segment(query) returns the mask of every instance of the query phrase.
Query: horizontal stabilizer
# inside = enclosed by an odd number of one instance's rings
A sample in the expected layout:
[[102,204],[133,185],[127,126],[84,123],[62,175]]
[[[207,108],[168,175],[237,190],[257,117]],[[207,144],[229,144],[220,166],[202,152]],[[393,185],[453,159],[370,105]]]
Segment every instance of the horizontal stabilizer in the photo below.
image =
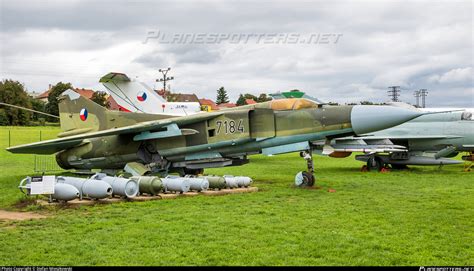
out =
[[110,72],[102,77],[99,81],[100,83],[104,83],[113,81],[118,82],[128,82],[132,81],[130,79],[126,74],[114,72]]
[[80,145],[83,141],[83,139],[75,139],[75,140],[55,142],[53,141],[44,141],[28,144],[11,147],[6,150],[12,153],[27,154],[53,154],[62,150],[66,149]]

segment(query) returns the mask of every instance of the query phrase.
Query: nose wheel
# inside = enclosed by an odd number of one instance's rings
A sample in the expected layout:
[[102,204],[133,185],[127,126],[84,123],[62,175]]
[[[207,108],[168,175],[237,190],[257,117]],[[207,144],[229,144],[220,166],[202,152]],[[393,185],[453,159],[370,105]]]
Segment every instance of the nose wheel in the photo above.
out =
[[306,160],[307,164],[307,171],[300,172],[296,174],[295,179],[295,185],[299,187],[310,187],[314,185],[316,179],[315,178],[313,174],[314,174],[314,167],[311,150],[307,150],[309,151],[304,151],[300,153],[300,156]]

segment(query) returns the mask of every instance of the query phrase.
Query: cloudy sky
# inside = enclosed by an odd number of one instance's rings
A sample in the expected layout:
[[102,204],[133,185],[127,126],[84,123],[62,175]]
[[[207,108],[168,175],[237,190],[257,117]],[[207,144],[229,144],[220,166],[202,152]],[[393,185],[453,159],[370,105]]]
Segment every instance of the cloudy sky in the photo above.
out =
[[116,0],[82,1],[44,1],[0,0],[0,72],[2,79],[9,78],[21,81],[29,91],[42,92],[49,85],[61,81],[70,82],[76,87],[101,89],[97,79],[111,71],[123,72],[152,86],[159,75],[158,68],[173,67],[169,75],[176,77],[170,82],[172,91],[189,93],[193,92],[202,97],[215,99],[217,87],[225,86],[234,102],[240,93],[270,93],[297,88],[325,101],[352,102],[367,100],[380,102],[387,100],[387,86],[401,85],[401,100],[414,103],[413,90],[428,88],[427,106],[474,106],[473,29],[473,1],[320,1],[265,1],[257,3],[253,1],[125,1]]

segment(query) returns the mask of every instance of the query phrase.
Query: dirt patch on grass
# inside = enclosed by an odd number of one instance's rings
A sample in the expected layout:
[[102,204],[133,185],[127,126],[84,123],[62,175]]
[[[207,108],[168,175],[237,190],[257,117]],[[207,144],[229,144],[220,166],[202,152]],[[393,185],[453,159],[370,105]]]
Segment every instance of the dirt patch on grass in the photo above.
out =
[[14,204],[13,205],[15,208],[20,209],[27,207],[30,205],[32,205],[36,204],[36,199],[32,198],[22,198],[19,200]]
[[0,220],[24,220],[37,219],[46,218],[46,216],[30,212],[16,212],[0,210]]

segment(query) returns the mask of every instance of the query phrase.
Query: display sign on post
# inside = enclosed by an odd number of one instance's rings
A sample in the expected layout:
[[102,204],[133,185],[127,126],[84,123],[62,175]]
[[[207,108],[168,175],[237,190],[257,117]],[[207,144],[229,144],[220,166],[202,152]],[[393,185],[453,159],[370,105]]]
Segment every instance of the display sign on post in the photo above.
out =
[[54,194],[55,180],[55,176],[34,176],[32,177],[31,178],[31,188],[30,193],[31,195],[50,194]]

